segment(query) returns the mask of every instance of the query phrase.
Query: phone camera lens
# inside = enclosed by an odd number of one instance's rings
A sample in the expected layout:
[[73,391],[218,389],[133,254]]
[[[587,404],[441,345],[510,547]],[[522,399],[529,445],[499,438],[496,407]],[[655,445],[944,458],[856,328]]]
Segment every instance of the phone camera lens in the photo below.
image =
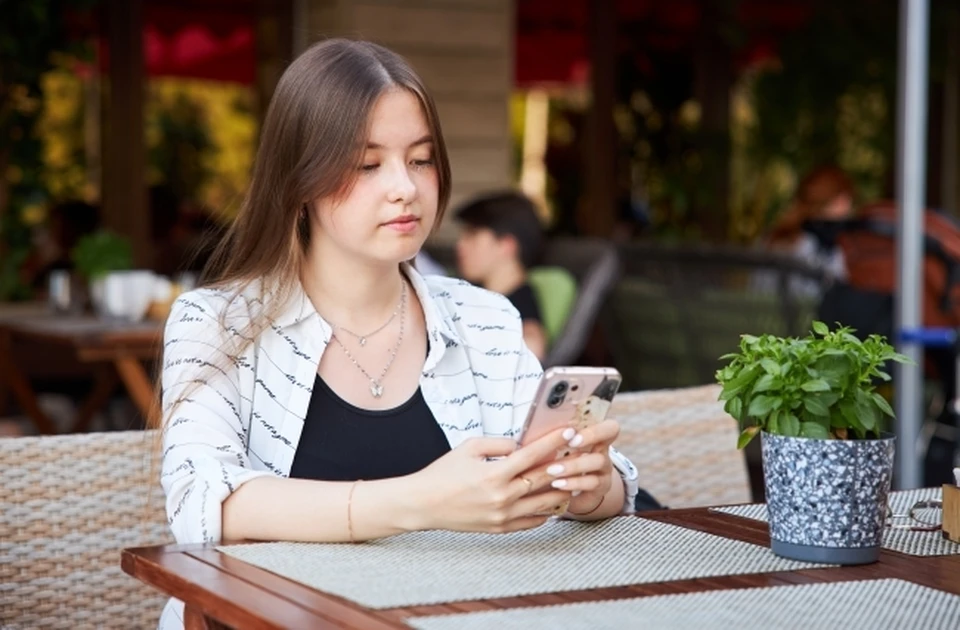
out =
[[563,402],[569,387],[568,381],[560,381],[553,386],[547,401],[548,408],[558,408]]

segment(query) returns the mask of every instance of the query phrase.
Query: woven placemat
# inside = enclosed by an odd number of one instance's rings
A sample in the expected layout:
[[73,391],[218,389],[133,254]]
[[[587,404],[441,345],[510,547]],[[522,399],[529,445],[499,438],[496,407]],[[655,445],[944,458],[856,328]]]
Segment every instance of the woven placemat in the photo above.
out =
[[537,529],[506,535],[492,535],[433,531],[413,533],[361,544],[261,543],[218,547],[219,551],[308,586],[349,599],[371,608],[390,608],[707,577],[785,571],[822,566],[786,560],[772,555],[767,548],[637,517],[622,517],[592,524],[554,520]]
[[782,628],[812,630],[875,630],[879,628],[922,628],[926,630],[956,630],[960,625],[960,596],[896,579],[876,580],[729,590],[541,607],[525,608],[407,619],[408,624],[421,630],[528,630],[532,628],[553,628],[595,630],[622,630],[626,628],[649,628],[679,630],[765,630]]
[[[887,549],[914,556],[935,556],[960,554],[960,544],[944,539],[940,531],[928,532],[889,528],[884,533],[882,546]],[[942,492],[941,488],[925,488],[921,489],[890,492],[889,502],[893,514],[907,514],[911,506],[921,500],[941,500]],[[767,521],[767,509],[765,504],[748,504],[744,505],[717,507],[710,510],[762,521]],[[897,524],[906,524],[906,520],[898,519]]]

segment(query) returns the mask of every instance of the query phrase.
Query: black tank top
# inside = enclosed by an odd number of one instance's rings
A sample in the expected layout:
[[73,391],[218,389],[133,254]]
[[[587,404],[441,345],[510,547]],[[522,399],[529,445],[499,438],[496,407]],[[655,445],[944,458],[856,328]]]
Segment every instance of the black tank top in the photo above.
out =
[[293,478],[333,481],[373,480],[404,476],[421,470],[449,451],[450,447],[445,435],[433,416],[419,388],[409,400],[394,409],[375,411],[361,409],[342,399],[317,374],[304,425],[289,476]]

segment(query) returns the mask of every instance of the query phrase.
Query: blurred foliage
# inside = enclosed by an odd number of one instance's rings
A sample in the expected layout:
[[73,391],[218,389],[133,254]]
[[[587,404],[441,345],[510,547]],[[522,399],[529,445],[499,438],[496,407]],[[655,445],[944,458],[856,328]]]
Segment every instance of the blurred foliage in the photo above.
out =
[[[0,0],[0,59],[17,61],[0,64],[0,269],[0,300],[30,299],[32,293],[21,271],[32,249],[32,227],[44,221],[48,206],[65,199],[97,200],[99,182],[91,180],[86,159],[85,99],[92,83],[78,74],[76,63],[93,61],[93,51],[88,42],[70,40],[71,22],[88,20],[98,0]],[[249,176],[257,130],[249,87],[221,83],[161,79],[150,81],[147,119],[150,142],[150,179],[155,183],[169,183],[188,199],[229,215],[238,207]]]
[[740,107],[735,145],[743,162],[733,204],[732,235],[741,241],[753,238],[775,219],[777,211],[786,204],[798,178],[819,164],[834,163],[848,171],[858,185],[862,198],[875,198],[883,194],[894,156],[898,35],[898,3],[869,0],[852,0],[842,3],[813,0],[814,10],[809,26],[786,35],[778,41],[778,58],[742,77],[743,97]]
[[[897,112],[899,3],[886,0],[810,0],[813,8],[811,23],[778,39],[778,58],[741,77],[739,104],[735,97],[734,150],[734,189],[731,218],[731,237],[746,242],[760,234],[786,205],[799,178],[819,164],[834,163],[846,170],[856,183],[861,202],[893,195],[896,154],[896,120]],[[945,62],[947,13],[956,9],[955,0],[932,0],[929,41],[929,76],[931,83],[942,82]]]
[[154,182],[162,180],[179,199],[196,199],[211,174],[211,170],[204,159],[205,154],[215,149],[208,132],[209,123],[202,109],[183,91],[177,90],[169,98],[161,100],[151,99],[150,114],[147,118],[149,157],[149,168],[148,179]]
[[619,104],[615,114],[621,134],[623,162],[629,165],[629,174],[622,177],[624,185],[634,202],[647,208],[652,229],[658,240],[672,242],[704,239],[703,214],[716,211],[720,193],[706,183],[727,167],[728,138],[724,133],[705,129],[701,123],[701,104],[688,93],[664,94],[652,89],[633,92],[628,102]]
[[526,91],[513,91],[508,98],[508,115],[509,133],[511,140],[511,156],[510,171],[512,181],[518,182],[521,176],[523,157],[524,123],[526,112]]
[[128,270],[133,267],[133,251],[132,244],[129,238],[105,230],[101,230],[81,237],[71,254],[74,263],[77,271],[89,280],[95,280],[111,272]]
[[99,182],[92,182],[88,179],[84,113],[86,96],[85,90],[90,89],[89,82],[70,69],[71,59],[55,55],[56,67],[41,77],[42,101],[43,106],[42,113],[36,124],[38,135],[43,138],[43,168],[42,179],[52,200],[82,199],[93,203],[99,196]]
[[699,102],[696,93],[697,83],[711,83],[706,77],[723,69],[715,59],[743,43],[746,34],[736,20],[738,0],[712,0],[700,4],[702,28],[686,46],[645,47],[644,42],[656,36],[657,23],[641,23],[634,26],[633,41],[637,42],[636,48],[621,53],[618,66],[617,105],[614,116],[622,139],[620,150],[621,183],[633,206],[645,208],[649,224],[646,232],[659,240],[671,242],[724,239],[724,218],[715,216],[726,211],[725,186],[729,166],[730,144],[729,130],[720,125],[708,125],[706,109],[716,104]]
[[[705,122],[705,105],[696,98],[698,40],[674,49],[648,45],[655,23],[630,24],[633,47],[622,51],[618,62],[617,101],[614,116],[620,136],[618,184],[622,207],[639,208],[647,214],[651,224],[643,233],[661,241],[688,241],[706,238],[750,242],[762,234],[786,205],[800,176],[821,163],[835,163],[850,172],[864,200],[892,194],[895,153],[899,3],[891,0],[809,0],[811,20],[791,32],[775,35],[776,57],[741,67],[733,78],[728,132],[709,129]],[[730,52],[730,64],[740,62],[756,33],[771,35],[760,26],[741,23],[738,0],[719,0],[702,4],[709,14],[703,24]],[[943,81],[948,11],[959,9],[956,0],[931,0],[930,41],[930,81]],[[553,184],[550,191],[560,207],[570,206],[569,197],[579,194],[583,163],[579,149],[570,147],[564,160],[579,159],[579,168],[550,168]],[[554,139],[554,128],[571,128],[569,121],[582,119],[582,109],[563,96],[553,105],[550,136],[555,147],[565,146]],[[729,197],[715,182],[729,176]],[[582,126],[573,125],[576,144],[582,143]]]
[[0,66],[0,188],[0,300],[29,298],[29,288],[20,276],[20,270],[29,253],[31,245],[31,231],[25,220],[36,217],[38,207],[44,206],[50,195],[43,175],[43,145],[36,126],[41,113],[42,77],[56,66],[58,52],[71,57],[86,57],[90,52],[83,43],[69,40],[68,20],[83,13],[96,4],[95,0],[0,0],[0,59],[5,60]]
[[209,208],[217,215],[228,218],[234,215],[246,190],[255,151],[258,124],[253,109],[253,94],[249,87],[220,82],[159,78],[150,81],[146,116],[147,142],[149,149],[148,180],[151,185],[165,184],[180,198]]

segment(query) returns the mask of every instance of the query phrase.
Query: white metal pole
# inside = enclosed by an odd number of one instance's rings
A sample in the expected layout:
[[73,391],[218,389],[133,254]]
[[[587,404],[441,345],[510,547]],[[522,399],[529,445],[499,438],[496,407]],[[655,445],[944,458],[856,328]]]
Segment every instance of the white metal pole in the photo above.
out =
[[[897,330],[915,329],[922,325],[921,311],[923,220],[925,191],[929,6],[929,0],[901,0],[900,21],[900,69],[899,78],[897,198],[899,213],[899,229],[897,233],[898,276],[897,281]],[[922,468],[918,450],[918,439],[922,422],[922,381],[919,367],[897,365],[897,437],[897,488],[916,488],[922,484]],[[903,343],[898,340],[899,350],[921,365],[922,349],[917,343]]]

